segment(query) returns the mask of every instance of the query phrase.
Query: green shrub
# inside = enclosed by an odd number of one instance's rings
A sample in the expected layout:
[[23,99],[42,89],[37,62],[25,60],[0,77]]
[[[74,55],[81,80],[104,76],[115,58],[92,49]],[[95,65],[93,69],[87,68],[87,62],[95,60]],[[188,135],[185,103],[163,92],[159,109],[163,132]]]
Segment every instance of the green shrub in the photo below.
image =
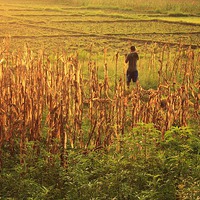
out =
[[[155,200],[198,199],[199,195],[200,178],[199,165],[200,140],[198,136],[194,131],[187,127],[174,127],[165,133],[165,140],[161,140],[161,133],[154,128],[153,124],[138,124],[131,132],[123,135],[110,146],[109,150],[103,149],[97,151],[78,149],[68,149],[68,167],[64,168],[60,166],[60,155],[50,155],[43,144],[40,144],[40,154],[35,154],[32,147],[33,143],[31,142],[27,144],[27,149],[26,156],[23,164],[19,162],[19,155],[15,151],[16,155],[13,158],[16,162],[11,161],[11,156],[7,153],[7,149],[4,147],[2,152],[4,165],[1,171],[0,182],[0,197],[4,199],[81,199],[85,200],[92,199],[112,199],[135,200],[144,199]],[[8,163],[12,163],[9,167]]]

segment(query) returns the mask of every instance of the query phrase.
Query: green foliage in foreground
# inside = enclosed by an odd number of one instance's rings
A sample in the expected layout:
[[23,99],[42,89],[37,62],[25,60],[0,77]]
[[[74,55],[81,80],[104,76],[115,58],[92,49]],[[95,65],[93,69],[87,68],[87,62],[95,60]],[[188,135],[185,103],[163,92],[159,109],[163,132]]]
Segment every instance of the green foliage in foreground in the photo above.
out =
[[200,138],[194,131],[188,128],[182,128],[174,127],[165,133],[165,139],[163,142],[160,137],[161,134],[150,125],[141,124],[130,133],[117,140],[106,150],[104,149],[96,151],[86,151],[74,149],[68,149],[68,165],[67,169],[61,167],[60,162],[59,155],[50,155],[47,151],[44,146],[41,146],[39,156],[34,153],[31,142],[27,144],[27,148],[26,157],[23,164],[19,164],[19,157],[17,149],[14,155],[8,154],[8,146],[4,146],[2,154],[3,167],[1,171],[0,182],[0,199],[70,199],[74,200],[79,199],[83,200],[96,199],[148,200],[165,200],[185,199],[196,200],[200,198]]

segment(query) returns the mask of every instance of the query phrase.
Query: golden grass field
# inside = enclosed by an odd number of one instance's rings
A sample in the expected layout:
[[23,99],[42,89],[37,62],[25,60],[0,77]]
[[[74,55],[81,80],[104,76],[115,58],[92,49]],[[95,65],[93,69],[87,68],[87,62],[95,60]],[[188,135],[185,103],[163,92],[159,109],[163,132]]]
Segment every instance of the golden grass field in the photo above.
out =
[[[184,0],[139,0],[135,1],[107,0],[34,0],[0,0],[0,187],[0,199],[43,199],[77,199],[148,200],[199,200],[200,194],[199,188],[200,184],[199,172],[200,100],[200,9],[199,0],[188,1]],[[136,84],[132,82],[129,89],[126,85],[126,69],[125,56],[130,50],[131,45],[135,46],[139,55],[138,66],[139,78]]]
[[[165,13],[153,13],[149,11],[136,11],[128,9],[102,8],[100,3],[94,8],[81,5],[75,6],[77,2],[73,1],[74,5],[61,3],[44,4],[4,2],[0,4],[1,13],[0,18],[1,30],[0,34],[1,42],[0,52],[1,116],[1,146],[5,141],[20,138],[20,150],[23,155],[26,140],[38,140],[42,137],[46,137],[47,145],[54,145],[54,139],[58,140],[66,150],[68,143],[73,147],[87,148],[91,146],[97,148],[101,146],[109,146],[115,137],[120,140],[121,135],[130,130],[139,123],[152,123],[160,132],[163,139],[165,132],[173,126],[192,126],[196,129],[199,124],[200,54],[199,55],[200,27],[198,14],[176,16]],[[126,68],[124,58],[131,45],[135,45],[140,56],[138,64],[139,74],[139,81],[137,85],[131,85],[131,89],[127,91],[125,78]],[[52,151],[57,151],[56,144]]]

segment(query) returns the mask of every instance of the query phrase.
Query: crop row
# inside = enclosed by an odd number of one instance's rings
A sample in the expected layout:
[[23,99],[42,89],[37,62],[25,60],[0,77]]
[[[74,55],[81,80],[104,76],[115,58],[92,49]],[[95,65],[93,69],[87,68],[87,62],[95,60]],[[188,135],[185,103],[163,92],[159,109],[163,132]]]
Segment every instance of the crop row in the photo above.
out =
[[[164,140],[165,131],[174,126],[187,126],[191,120],[198,122],[199,117],[200,83],[198,79],[199,71],[199,64],[200,57],[190,47],[186,50],[180,47],[173,62],[169,56],[166,62],[165,57],[170,50],[166,44],[160,53],[158,72],[158,88],[146,90],[141,87],[140,82],[130,91],[126,91],[125,66],[118,66],[118,53],[116,54],[115,79],[114,84],[109,79],[108,73],[109,69],[105,61],[102,78],[99,78],[99,68],[90,58],[87,69],[82,69],[80,64],[78,55],[69,56],[66,52],[60,54],[56,54],[53,60],[41,50],[37,57],[33,56],[33,52],[27,47],[24,52],[11,53],[5,49],[1,53],[0,78],[0,147],[9,143],[11,152],[14,151],[14,141],[18,140],[20,144],[21,163],[26,151],[26,141],[33,141],[38,142],[45,139],[50,153],[60,153],[64,155],[68,147],[73,148],[81,148],[85,149],[92,148],[106,147],[110,145],[115,138],[119,140],[127,131],[129,132],[139,123],[153,123],[156,128],[162,132],[161,136]],[[152,72],[157,58],[153,52],[150,62],[151,73]],[[123,74],[119,76],[117,75],[118,68],[123,68]],[[64,156],[61,156],[63,165],[65,163]],[[84,74],[88,74],[86,78]]]

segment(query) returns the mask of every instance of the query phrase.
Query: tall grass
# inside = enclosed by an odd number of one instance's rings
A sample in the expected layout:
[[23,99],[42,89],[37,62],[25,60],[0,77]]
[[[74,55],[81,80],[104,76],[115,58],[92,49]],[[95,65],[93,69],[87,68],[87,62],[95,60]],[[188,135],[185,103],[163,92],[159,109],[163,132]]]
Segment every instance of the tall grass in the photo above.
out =
[[[8,45],[1,49],[0,78],[0,147],[9,142],[10,154],[15,153],[14,141],[19,140],[20,160],[22,164],[26,155],[27,141],[35,141],[33,147],[38,154],[39,150],[38,142],[44,139],[46,140],[46,145],[50,154],[54,154],[61,153],[61,162],[63,166],[67,166],[66,157],[66,147],[86,149],[92,149],[108,147],[116,138],[120,141],[125,133],[141,122],[146,123],[153,123],[156,128],[162,133],[161,136],[164,140],[164,133],[173,126],[188,126],[190,120],[199,120],[199,67],[198,62],[200,58],[198,53],[190,48],[186,49],[180,46],[177,50],[175,57],[170,57],[170,49],[167,44],[158,50],[153,49],[149,58],[149,67],[144,69],[143,73],[149,74],[151,73],[157,75],[157,87],[153,88],[147,90],[138,83],[129,91],[126,90],[126,82],[125,77],[126,65],[119,66],[118,59],[118,54],[115,54],[116,62],[115,68],[114,81],[110,81],[109,74],[109,67],[106,61],[106,51],[104,51],[104,62],[102,79],[99,75],[99,68],[89,55],[87,70],[87,77],[84,76],[78,54],[68,55],[66,51],[58,52],[51,57],[42,50],[36,57],[30,49],[27,44],[24,51],[10,52]],[[121,75],[116,73],[118,68],[124,69]],[[51,155],[48,162],[52,162]],[[44,136],[43,129],[47,130]],[[44,125],[44,116],[46,119]]]

